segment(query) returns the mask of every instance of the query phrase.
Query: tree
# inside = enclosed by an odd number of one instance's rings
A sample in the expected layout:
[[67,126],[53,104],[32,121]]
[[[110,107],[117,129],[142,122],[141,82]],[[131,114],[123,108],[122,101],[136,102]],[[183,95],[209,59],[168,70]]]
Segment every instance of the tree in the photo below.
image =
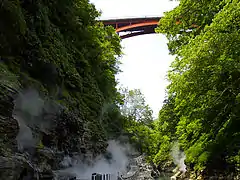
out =
[[[175,127],[176,136],[187,155],[187,162],[195,165],[195,169],[205,169],[211,171],[212,169],[229,170],[233,167],[237,167],[239,162],[240,129],[239,112],[236,110],[239,109],[240,77],[240,58],[240,54],[239,50],[240,46],[240,33],[239,29],[240,15],[240,3],[238,0],[214,1],[199,1],[181,0],[179,6],[166,14],[161,20],[157,32],[166,34],[169,41],[168,45],[171,53],[176,55],[176,59],[172,64],[168,76],[171,83],[168,88],[168,98],[172,100],[174,113],[176,116],[173,121]],[[172,112],[170,110],[165,116],[170,116]]]
[[151,151],[155,149],[151,147],[153,144],[152,142],[154,137],[152,135],[154,131],[153,128],[153,122],[152,111],[148,104],[147,106],[143,95],[139,89],[129,90],[126,88],[120,88],[119,91],[122,97],[123,102],[120,105],[120,109],[122,114],[125,118],[125,124],[124,128],[127,134],[130,138],[130,142],[136,147],[138,151],[142,153],[147,153],[150,157]]
[[128,117],[128,118],[138,122],[143,123],[147,125],[149,125],[151,124],[153,120],[152,113],[153,113],[150,107],[146,104],[145,99],[143,95],[139,89],[129,90],[125,88],[120,89],[120,90],[123,96],[123,100],[124,102],[121,107],[121,110],[124,116]]

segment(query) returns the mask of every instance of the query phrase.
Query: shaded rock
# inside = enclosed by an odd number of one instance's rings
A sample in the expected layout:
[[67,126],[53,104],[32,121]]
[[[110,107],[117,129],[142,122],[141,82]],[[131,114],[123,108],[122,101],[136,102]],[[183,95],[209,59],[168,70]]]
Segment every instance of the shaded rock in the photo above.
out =
[[129,168],[130,168],[128,172],[120,177],[124,180],[153,180],[154,178],[152,177],[153,167],[145,161],[145,156],[143,155],[141,156],[140,156],[131,160],[130,161]]
[[17,136],[19,130],[19,126],[17,121],[13,118],[11,117],[7,117],[0,115],[0,136],[3,137],[7,137],[9,139],[15,139]]
[[56,171],[54,172],[55,176],[55,180],[76,180],[77,179],[75,174],[73,173],[66,172],[64,171]]
[[[102,138],[98,139],[96,134],[92,131],[92,127],[84,126],[85,123],[79,114],[67,111],[66,109],[62,110],[58,113],[49,112],[44,109],[40,113],[33,117],[30,112],[25,112],[20,108],[16,110],[14,107],[14,98],[17,93],[14,89],[0,85],[0,166],[0,180],[53,180],[55,177],[53,170],[57,170],[67,167],[61,164],[65,157],[69,156],[73,159],[80,154],[83,161],[92,164],[91,160],[98,155],[106,150],[107,144]],[[23,122],[21,127],[25,125],[34,138],[34,142],[27,148],[20,149],[18,145],[22,143],[17,142],[20,129],[20,123]],[[61,172],[58,176],[56,180],[72,180],[77,178],[74,175],[68,174]],[[16,118],[13,118],[12,114],[16,115]],[[38,123],[40,122],[44,122],[44,124]],[[20,130],[24,132],[24,128]],[[29,143],[26,139],[22,139]]]
[[173,171],[176,167],[176,165],[171,161],[167,161],[167,162],[160,164],[159,165],[157,168],[159,172],[172,173]]
[[13,107],[14,109],[14,104],[13,102],[14,98],[13,98],[16,93],[17,95],[17,90],[14,89],[9,86],[0,83],[0,115],[7,117],[12,117]]
[[53,172],[51,171],[45,171],[44,173],[40,173],[39,178],[39,180],[53,180],[55,177]]
[[4,157],[0,156],[0,179],[13,180],[23,180],[24,178],[26,179],[27,177],[31,179],[32,178],[33,180],[35,175],[36,177],[36,174],[33,167],[32,166],[27,160],[24,156],[18,155],[11,157]]

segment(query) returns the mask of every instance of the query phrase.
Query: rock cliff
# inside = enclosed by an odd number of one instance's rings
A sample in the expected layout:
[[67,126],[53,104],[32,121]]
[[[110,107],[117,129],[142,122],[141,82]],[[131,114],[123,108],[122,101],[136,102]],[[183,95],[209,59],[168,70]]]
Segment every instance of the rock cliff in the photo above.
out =
[[[84,126],[84,122],[72,113],[63,109],[59,109],[59,111],[54,114],[41,112],[36,117],[28,116],[33,118],[31,122],[25,120],[27,112],[22,109],[18,109],[16,113],[16,103],[15,101],[20,92],[6,85],[0,84],[0,154],[0,179],[15,180],[32,179],[30,180],[39,179],[45,180],[54,178],[54,171],[65,167],[61,163],[66,155],[73,156],[75,153],[82,156],[82,160],[86,161],[92,157],[97,155],[105,151],[108,143],[99,141],[98,144],[92,144],[90,139],[92,131],[86,126]],[[41,123],[34,123],[38,117],[41,119]],[[44,121],[48,123],[48,128],[42,126]]]

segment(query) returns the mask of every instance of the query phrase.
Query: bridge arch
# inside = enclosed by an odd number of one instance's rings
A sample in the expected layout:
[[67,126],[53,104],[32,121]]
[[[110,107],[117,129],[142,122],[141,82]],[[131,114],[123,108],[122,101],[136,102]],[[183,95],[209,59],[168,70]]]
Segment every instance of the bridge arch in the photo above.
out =
[[157,26],[158,24],[158,22],[157,21],[154,21],[150,22],[145,22],[134,24],[129,25],[121,27],[116,29],[116,32],[120,32],[129,30],[137,28],[141,28],[150,26],[154,26],[152,25]]
[[[116,19],[102,20],[103,24],[106,26],[110,25],[114,27],[116,31],[119,35],[121,39],[123,39],[131,37],[140,35],[147,34],[155,33],[155,29],[157,26],[161,17],[144,17],[142,18],[134,18]],[[126,32],[128,34],[121,35],[122,32]]]

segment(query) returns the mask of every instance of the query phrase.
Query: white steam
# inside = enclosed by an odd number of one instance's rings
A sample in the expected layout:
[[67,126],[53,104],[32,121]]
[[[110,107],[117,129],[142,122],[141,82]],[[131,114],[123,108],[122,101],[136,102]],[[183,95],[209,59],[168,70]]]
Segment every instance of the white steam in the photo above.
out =
[[15,103],[15,110],[20,110],[24,112],[28,112],[31,116],[37,116],[41,114],[44,106],[44,102],[40,97],[37,91],[33,90],[29,91],[28,91],[20,93],[18,97],[16,98]]
[[127,156],[134,152],[128,144],[122,145],[119,143],[115,141],[111,140],[112,141],[108,141],[109,146],[108,144],[107,153],[111,153],[111,157],[110,159],[106,159],[103,155],[98,156],[97,158],[93,159],[94,164],[92,165],[84,164],[83,161],[79,160],[70,160],[67,156],[61,164],[67,165],[71,164],[72,167],[59,171],[59,173],[64,173],[69,174],[67,173],[73,174],[78,178],[82,179],[86,179],[90,178],[93,173],[98,173],[105,174],[103,173],[110,174],[111,174],[112,177],[117,178],[117,176],[122,174],[126,172],[130,157]]
[[[20,93],[14,102],[14,106],[13,117],[18,121],[20,129],[18,134],[16,138],[18,143],[19,149],[21,151],[36,147],[36,146],[40,139],[39,134],[37,134],[38,130],[44,131],[48,131],[52,124],[52,119],[51,115],[56,115],[61,108],[59,105],[53,103],[42,98],[37,91],[33,90],[25,90]],[[74,174],[77,178],[84,179],[89,179],[93,173],[110,174],[114,177],[123,174],[127,171],[127,168],[129,161],[136,153],[129,144],[125,143],[120,144],[119,142],[111,140],[112,141],[108,141],[108,145],[107,150],[108,158],[104,155],[100,155],[96,158],[90,160],[93,162],[92,165],[83,161],[83,158],[79,156],[65,156],[63,160],[60,164],[63,170],[56,171],[56,174]],[[47,113],[47,119],[45,116]],[[127,140],[122,139],[123,141]]]
[[186,172],[186,166],[184,162],[186,158],[186,156],[184,152],[182,151],[180,151],[179,146],[179,145],[176,141],[173,145],[172,149],[171,150],[171,155],[173,159],[175,165],[177,165],[180,171],[184,173]]
[[45,131],[50,128],[51,124],[51,120],[50,122],[51,117],[46,119],[43,118],[43,114],[56,114],[59,107],[51,102],[44,101],[36,90],[25,90],[18,94],[17,98],[14,101],[14,106],[13,117],[18,121],[19,127],[19,132],[16,138],[18,143],[19,150],[23,150],[28,148],[35,147],[39,140],[38,134],[34,134],[34,132],[30,129],[33,128],[37,128],[41,130],[41,131]]

